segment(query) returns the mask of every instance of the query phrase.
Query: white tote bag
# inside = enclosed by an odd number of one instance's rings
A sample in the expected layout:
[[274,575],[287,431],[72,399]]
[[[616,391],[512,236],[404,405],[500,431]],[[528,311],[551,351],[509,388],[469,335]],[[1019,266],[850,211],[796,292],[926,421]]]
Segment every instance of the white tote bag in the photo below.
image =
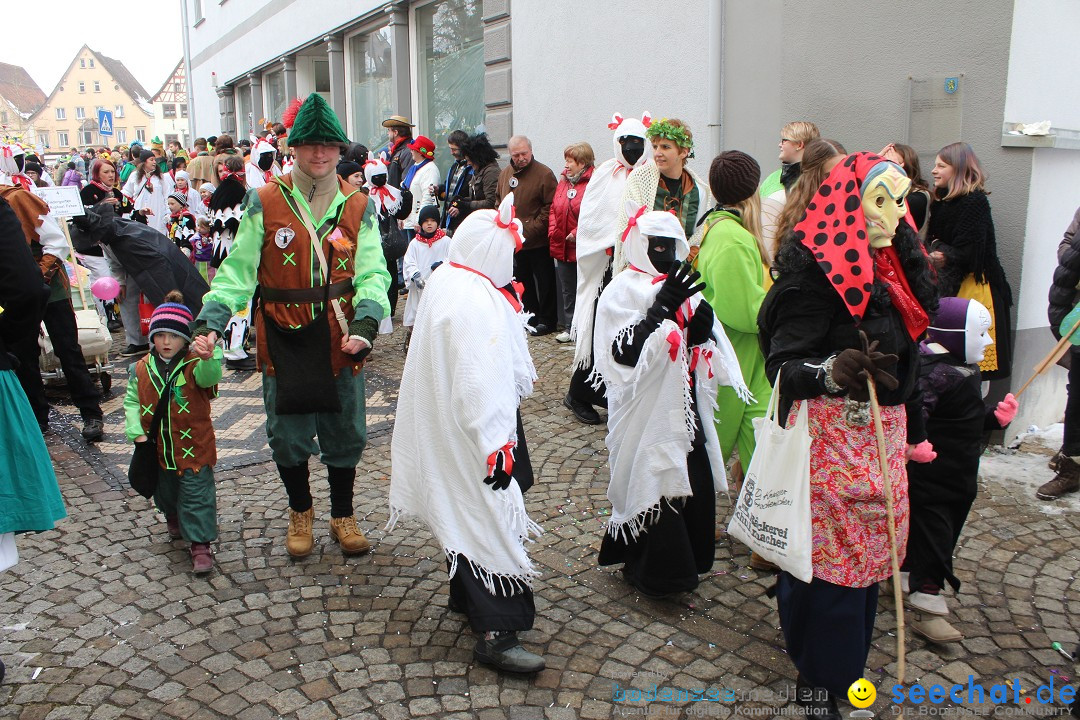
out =
[[741,541],[759,555],[805,583],[812,580],[812,531],[810,509],[810,443],[807,402],[802,402],[794,425],[787,430],[776,423],[779,392],[778,374],[766,416],[755,420],[756,449],[746,472],[744,482],[728,526],[728,533]]

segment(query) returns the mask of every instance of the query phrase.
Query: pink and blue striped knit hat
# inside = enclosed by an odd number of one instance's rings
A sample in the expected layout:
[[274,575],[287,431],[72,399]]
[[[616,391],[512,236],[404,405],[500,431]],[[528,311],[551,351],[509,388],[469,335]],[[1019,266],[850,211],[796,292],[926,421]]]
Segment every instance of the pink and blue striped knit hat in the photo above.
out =
[[148,338],[152,338],[156,332],[171,332],[181,337],[187,342],[191,343],[191,332],[190,327],[193,321],[193,316],[189,308],[180,302],[173,302],[169,301],[174,294],[173,292],[166,296],[166,301],[156,307],[151,316]]

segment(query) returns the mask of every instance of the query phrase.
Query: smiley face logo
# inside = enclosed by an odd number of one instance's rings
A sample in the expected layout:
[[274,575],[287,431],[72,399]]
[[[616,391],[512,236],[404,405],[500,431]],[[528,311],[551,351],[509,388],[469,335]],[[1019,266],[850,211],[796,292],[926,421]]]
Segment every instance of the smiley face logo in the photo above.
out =
[[876,699],[876,689],[874,685],[864,678],[860,678],[851,685],[848,690],[848,701],[856,708],[863,709],[872,705]]

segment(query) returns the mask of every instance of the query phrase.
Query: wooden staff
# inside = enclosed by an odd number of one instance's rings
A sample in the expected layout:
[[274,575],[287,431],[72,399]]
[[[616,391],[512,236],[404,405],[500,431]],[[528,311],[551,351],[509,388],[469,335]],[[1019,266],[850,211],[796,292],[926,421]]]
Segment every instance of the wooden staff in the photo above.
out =
[[888,465],[886,444],[875,385],[871,376],[867,380],[871,412],[877,441],[880,467],[886,501],[887,526],[890,544],[890,555],[897,626],[897,648],[898,660],[897,679],[900,684],[904,683],[906,666],[905,651],[905,635],[904,612],[894,515],[893,497]]
[[1014,396],[1018,398],[1036,378],[1058,362],[1062,358],[1069,347],[1071,338],[1077,331],[1080,326],[1080,319],[1078,319],[1067,333],[1065,333],[1053,349],[1035,368],[1032,375]]

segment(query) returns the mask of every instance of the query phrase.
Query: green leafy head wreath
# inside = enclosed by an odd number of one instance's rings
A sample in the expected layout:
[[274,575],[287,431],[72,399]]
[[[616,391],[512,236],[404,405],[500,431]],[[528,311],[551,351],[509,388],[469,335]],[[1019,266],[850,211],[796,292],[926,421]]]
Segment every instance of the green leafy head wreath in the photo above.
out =
[[673,142],[678,146],[689,150],[689,158],[694,157],[693,140],[687,128],[678,121],[679,125],[673,124],[672,119],[666,118],[652,121],[647,130],[646,134],[649,139],[664,138]]

